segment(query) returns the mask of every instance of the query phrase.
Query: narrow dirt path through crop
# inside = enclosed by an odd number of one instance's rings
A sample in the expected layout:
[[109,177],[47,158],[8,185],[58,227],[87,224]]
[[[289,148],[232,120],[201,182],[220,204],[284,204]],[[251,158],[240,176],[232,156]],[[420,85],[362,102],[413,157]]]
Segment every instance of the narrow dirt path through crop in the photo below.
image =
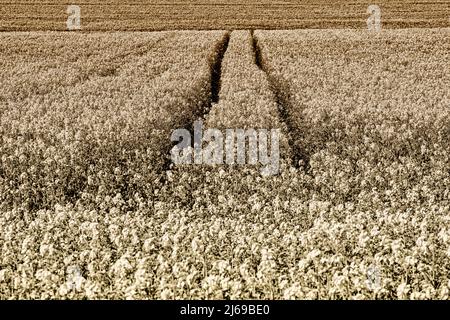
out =
[[[210,69],[210,92],[209,99],[203,103],[203,106],[196,111],[193,115],[189,122],[184,124],[183,128],[187,129],[193,137],[193,122],[199,118],[205,118],[211,109],[213,104],[218,103],[219,99],[219,94],[221,86],[222,65],[223,59],[228,48],[231,32],[226,32],[222,38],[215,47],[209,61]],[[167,144],[171,146],[167,152],[167,158],[161,172],[165,172],[170,169],[172,162],[170,152],[173,145]],[[162,178],[164,184],[168,182],[163,174]]]
[[216,104],[219,100],[219,95],[221,84],[221,79],[222,63],[225,53],[227,50],[230,37],[230,33],[226,33],[226,34],[217,48],[217,53],[212,62],[211,67],[212,65],[211,74],[211,102]]
[[301,133],[296,128],[293,123],[291,115],[289,111],[290,110],[289,93],[285,87],[278,81],[276,77],[272,75],[264,63],[261,49],[258,43],[258,40],[254,33],[254,30],[251,31],[253,42],[253,48],[255,55],[255,64],[265,73],[271,89],[275,96],[280,120],[285,126],[288,132],[285,133],[291,147],[291,164],[296,168],[300,167],[299,163],[303,162],[304,168],[309,169],[309,156],[302,147],[297,144],[298,137]]

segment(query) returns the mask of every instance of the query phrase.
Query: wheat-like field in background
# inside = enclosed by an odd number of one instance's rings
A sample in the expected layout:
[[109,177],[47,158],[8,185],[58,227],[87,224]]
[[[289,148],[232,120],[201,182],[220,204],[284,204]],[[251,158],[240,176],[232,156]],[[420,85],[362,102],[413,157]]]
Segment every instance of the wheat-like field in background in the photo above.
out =
[[266,0],[228,0],[224,1],[208,0],[136,0],[132,1],[114,0],[101,1],[97,0],[81,0],[77,1],[59,0],[48,0],[44,2],[36,0],[0,0],[0,30],[9,31],[52,30],[65,30],[67,17],[66,10],[68,5],[80,5],[82,12],[82,25],[84,31],[113,30],[157,30],[202,29],[282,29],[305,28],[366,28],[367,6],[374,3],[382,8],[383,25],[387,28],[424,27],[449,27],[450,0],[383,0],[372,2],[361,0],[284,0],[280,1]]

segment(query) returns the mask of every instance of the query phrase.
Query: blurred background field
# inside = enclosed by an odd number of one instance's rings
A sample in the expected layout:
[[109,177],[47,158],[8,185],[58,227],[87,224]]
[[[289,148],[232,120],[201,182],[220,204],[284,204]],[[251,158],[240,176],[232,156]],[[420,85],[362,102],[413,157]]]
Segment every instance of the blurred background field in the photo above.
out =
[[367,7],[372,4],[379,5],[382,11],[383,28],[449,27],[450,0],[381,0],[376,1],[350,0],[329,1],[325,0],[285,0],[281,1],[263,0],[253,0],[247,1],[239,0],[134,0],[130,1],[110,0],[106,1],[92,0],[69,1],[65,0],[0,0],[0,30],[7,31],[66,30],[67,5],[73,4],[81,7],[83,30],[90,31],[127,30],[140,30],[215,29],[286,29],[309,28],[366,28]]

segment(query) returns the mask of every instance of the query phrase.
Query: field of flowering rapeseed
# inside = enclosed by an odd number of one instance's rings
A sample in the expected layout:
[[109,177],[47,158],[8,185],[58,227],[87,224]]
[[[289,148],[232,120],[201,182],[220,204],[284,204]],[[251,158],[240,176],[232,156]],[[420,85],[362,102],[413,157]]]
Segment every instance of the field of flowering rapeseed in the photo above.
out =
[[[237,31],[129,33],[0,33],[0,43],[12,44],[0,47],[0,206],[0,299],[32,298],[209,299],[371,299],[449,299],[450,282],[450,124],[449,29],[412,29],[408,30],[384,30],[380,34],[349,30]],[[206,127],[219,129],[260,128],[280,130],[280,167],[277,175],[262,176],[257,166],[229,165],[175,165],[170,161],[171,131],[180,127],[189,129],[197,118],[203,120]]]
[[366,12],[369,4],[377,4],[383,9],[383,25],[388,28],[435,27],[449,27],[448,15],[450,11],[449,0],[380,0],[373,2],[362,0],[282,0],[278,1],[268,0],[229,0],[225,1],[207,0],[185,0],[181,1],[167,0],[87,0],[79,1],[53,0],[44,2],[37,0],[0,0],[0,30],[9,31],[65,30],[67,17],[67,4],[79,5],[81,9],[83,31],[104,31],[117,30],[126,31],[146,30],[151,31],[193,29],[197,30],[228,29],[282,29],[305,28],[365,28]]

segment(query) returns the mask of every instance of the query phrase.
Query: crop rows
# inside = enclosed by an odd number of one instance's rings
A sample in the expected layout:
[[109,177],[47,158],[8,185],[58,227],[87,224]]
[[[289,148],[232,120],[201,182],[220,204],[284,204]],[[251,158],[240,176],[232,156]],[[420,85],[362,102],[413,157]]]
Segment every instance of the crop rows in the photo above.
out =
[[[305,273],[320,274],[324,271],[330,278],[320,280],[335,285],[326,295],[347,296],[365,284],[364,278],[356,275],[369,264],[379,265],[380,293],[391,290],[400,298],[444,297],[448,294],[449,248],[449,230],[450,160],[450,104],[448,66],[448,30],[415,30],[387,31],[373,38],[364,31],[332,31],[256,32],[262,56],[262,64],[275,87],[282,93],[290,124],[298,138],[294,147],[305,149],[310,162],[308,173],[314,180],[314,190],[317,202],[309,209],[318,213],[312,228],[304,233],[308,240],[302,245],[314,247],[318,256],[306,264],[300,264],[296,278],[302,283]],[[304,291],[301,284],[291,292],[293,297],[301,297]],[[327,273],[341,263],[346,260],[344,269]],[[327,259],[334,261],[330,266],[322,263]]]
[[[326,0],[286,1],[254,0],[245,2],[240,0],[220,2],[209,0],[169,1],[158,0],[146,1],[141,0],[127,1],[112,0],[106,1],[85,0],[72,2],[81,7],[83,30],[92,31],[123,30],[150,30],[155,31],[164,30],[197,29],[283,29],[306,28],[366,28],[367,10],[368,4],[378,4],[382,9],[383,25],[388,28],[433,27],[449,27],[449,0],[424,0],[420,1],[410,0],[389,0],[377,1],[373,3],[361,0],[340,0],[331,2]],[[65,30],[67,17],[66,13],[68,2],[61,0],[48,1],[44,3],[34,0],[0,0],[0,30],[9,31],[54,30]]]

